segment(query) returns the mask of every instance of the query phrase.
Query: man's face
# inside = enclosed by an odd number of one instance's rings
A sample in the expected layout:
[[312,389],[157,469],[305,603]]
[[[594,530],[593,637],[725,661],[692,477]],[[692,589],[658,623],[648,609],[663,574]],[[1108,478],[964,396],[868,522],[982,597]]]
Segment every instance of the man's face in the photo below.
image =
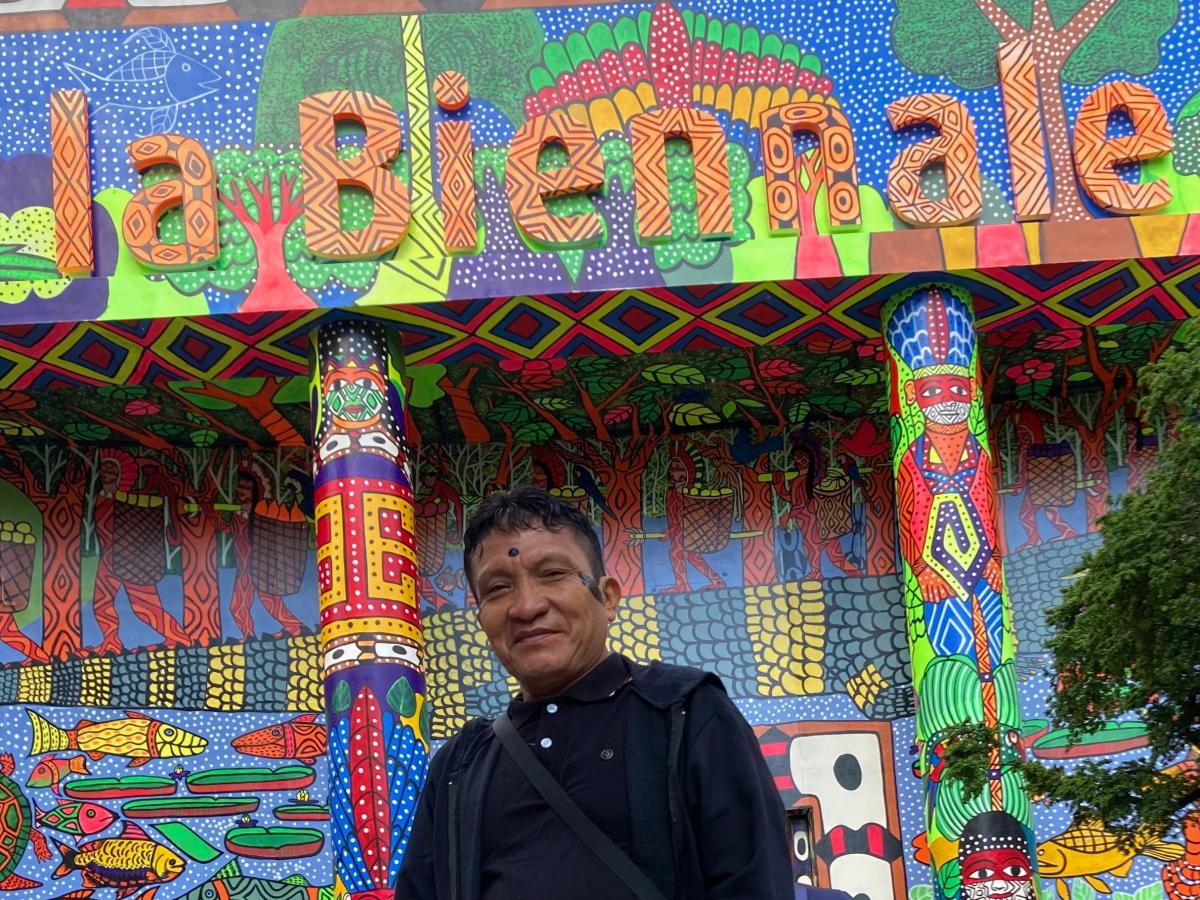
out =
[[622,590],[614,578],[606,576],[593,583],[586,551],[571,533],[536,528],[513,533],[494,532],[483,541],[474,566],[474,586],[480,623],[496,655],[507,670],[518,680],[525,700],[538,699],[561,692],[605,658],[608,625],[613,621]]
[[1031,900],[1033,894],[1029,860],[1025,853],[1014,849],[994,849],[977,851],[962,860],[962,892],[965,900]]
[[967,420],[972,398],[970,380],[966,375],[952,374],[940,374],[920,377],[915,380],[915,399],[925,416],[932,422],[943,425],[958,424]]

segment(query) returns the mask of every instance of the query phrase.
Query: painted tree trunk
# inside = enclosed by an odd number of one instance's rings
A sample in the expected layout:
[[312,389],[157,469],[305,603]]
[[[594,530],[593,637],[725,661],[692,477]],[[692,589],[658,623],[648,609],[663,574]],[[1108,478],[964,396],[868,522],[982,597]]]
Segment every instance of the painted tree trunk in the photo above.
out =
[[1094,531],[1098,526],[1098,521],[1109,509],[1108,498],[1110,489],[1106,450],[1107,420],[1091,429],[1079,428],[1083,475],[1086,485],[1084,489],[1087,530]]
[[68,466],[55,494],[34,498],[43,516],[43,650],[49,657],[63,659],[78,654],[82,647],[82,618],[79,588],[81,573],[81,543],[84,488],[82,468],[73,464]]
[[869,576],[888,575],[896,571],[896,523],[895,490],[890,467],[884,458],[878,457],[870,461],[863,488],[866,532],[866,548],[865,573]]
[[[270,226],[251,231],[251,237],[255,245],[258,263],[258,272],[252,289],[239,308],[239,312],[256,312],[268,309],[299,309],[316,308],[316,302],[302,291],[287,271],[283,240],[289,221],[272,222]],[[268,209],[266,220],[271,221]]]
[[602,540],[606,571],[620,581],[627,595],[639,595],[646,592],[641,541],[629,541],[629,531],[642,531],[643,522],[642,468],[626,459],[614,459],[598,466],[599,459],[594,456],[591,461],[602,482],[608,489],[606,500],[616,516],[604,515],[602,521]]
[[1053,221],[1086,219],[1090,217],[1079,192],[1072,152],[1072,132],[1067,117],[1061,89],[1061,68],[1038,65],[1038,81],[1047,136],[1053,186]]
[[217,555],[217,526],[214,514],[202,511],[195,514],[183,513],[175,518],[180,540],[180,559],[185,590],[182,616],[184,629],[196,643],[204,646],[221,640],[221,617]]
[[749,532],[762,531],[761,535],[744,538],[740,543],[743,561],[743,584],[748,585],[762,585],[775,583],[778,579],[775,549],[775,527],[773,503],[773,488],[770,481],[760,481],[758,475],[770,472],[769,457],[764,453],[756,462],[753,469],[743,469],[742,486],[742,500],[743,508],[742,529]]

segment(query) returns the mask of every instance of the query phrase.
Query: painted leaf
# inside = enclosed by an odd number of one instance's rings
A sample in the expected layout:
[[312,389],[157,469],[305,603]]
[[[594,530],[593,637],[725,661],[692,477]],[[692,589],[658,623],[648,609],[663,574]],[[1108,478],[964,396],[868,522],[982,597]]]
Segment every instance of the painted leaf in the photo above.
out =
[[569,409],[572,405],[571,401],[565,398],[557,397],[543,397],[536,398],[534,402],[539,406],[546,409],[558,411]]
[[780,378],[799,373],[804,368],[800,364],[788,359],[777,358],[760,361],[757,367],[760,374],[767,378]]
[[491,414],[496,420],[507,424],[518,425],[530,422],[537,418],[537,413],[519,400],[507,400],[494,407]]
[[174,422],[153,422],[148,424],[148,430],[160,436],[170,438],[177,437],[181,435],[186,431],[186,427],[182,423]]
[[608,409],[603,415],[603,421],[605,425],[613,425],[628,421],[632,417],[633,409],[629,404],[625,404]]
[[194,445],[201,447],[209,447],[214,445],[218,436],[216,431],[209,429],[199,429],[191,433],[191,439]]
[[877,383],[884,377],[884,370],[880,368],[863,368],[859,369],[852,369],[844,371],[835,376],[834,381],[838,383],[848,384],[857,386],[862,385],[869,385]]
[[209,420],[204,416],[194,412],[189,411],[185,414],[188,421],[194,424],[203,426],[209,424]]
[[515,431],[514,436],[516,440],[527,443],[541,443],[553,439],[555,435],[555,429],[549,422],[539,421],[524,425]]
[[106,439],[111,436],[111,429],[98,423],[84,422],[68,423],[64,428],[65,434],[74,439],[84,441],[93,441]]
[[751,373],[748,361],[740,357],[730,357],[719,362],[709,371],[713,378],[720,381],[739,381],[750,377]]
[[705,375],[697,368],[684,364],[659,364],[646,367],[641,374],[646,380],[662,384],[681,385],[702,385],[706,383]]
[[404,717],[412,716],[416,709],[416,695],[407,678],[400,676],[393,684],[386,694],[386,701],[390,707]]
[[796,424],[801,424],[807,419],[811,410],[811,407],[808,401],[801,399],[793,399],[786,404],[785,414],[789,422]]
[[661,107],[687,108],[692,106],[691,89],[692,81],[690,43],[686,24],[679,12],[671,3],[663,2],[656,5],[651,15],[649,39],[650,70],[656,97]]
[[813,406],[832,414],[844,416],[856,415],[862,411],[862,404],[855,399],[842,394],[823,394],[811,397]]
[[363,688],[356,697],[350,713],[350,736],[349,743],[350,787],[359,846],[375,887],[384,888],[387,883],[386,861],[388,854],[391,820],[385,763],[379,751],[383,742],[382,719],[377,699],[370,688]]
[[143,398],[147,395],[147,388],[137,385],[106,385],[98,388],[98,392],[100,396],[120,401],[126,401]]
[[344,681],[339,683],[335,689],[331,704],[334,711],[340,713],[345,711],[349,708],[352,698],[351,690],[348,684]]
[[691,402],[676,404],[672,407],[668,417],[671,424],[686,427],[693,427],[720,424],[721,418],[715,411],[703,404]]

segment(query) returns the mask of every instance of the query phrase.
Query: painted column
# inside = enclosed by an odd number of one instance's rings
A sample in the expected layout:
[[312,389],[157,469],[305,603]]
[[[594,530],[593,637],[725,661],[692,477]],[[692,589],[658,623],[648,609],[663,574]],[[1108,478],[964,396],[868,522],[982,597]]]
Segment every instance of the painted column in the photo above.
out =
[[395,334],[379,322],[342,318],[316,326],[312,333],[314,351],[311,395],[318,590],[327,718],[332,850],[336,896],[390,900],[428,764],[429,713],[425,698],[422,630],[416,590],[417,574],[413,505],[406,443],[402,352]]
[[[946,285],[925,285],[892,298],[883,308],[883,328],[888,351],[893,470],[905,586],[906,619],[917,705],[917,748],[925,798],[926,834],[937,897],[982,900],[1002,895],[1027,900],[1035,895],[1029,797],[1022,779],[1002,764],[1021,752],[1014,634],[998,548],[995,483],[980,380],[977,344],[969,295]],[[984,791],[965,798],[959,786],[941,778],[940,743],[949,728],[964,722],[985,723],[999,734],[1001,750],[993,755]]]

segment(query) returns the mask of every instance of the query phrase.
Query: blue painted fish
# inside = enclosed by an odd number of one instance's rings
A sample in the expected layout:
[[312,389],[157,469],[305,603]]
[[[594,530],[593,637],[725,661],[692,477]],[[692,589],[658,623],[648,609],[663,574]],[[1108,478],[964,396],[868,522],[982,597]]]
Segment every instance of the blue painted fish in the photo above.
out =
[[184,859],[173,851],[149,838],[141,828],[131,822],[126,822],[124,829],[119,837],[94,840],[80,846],[77,850],[56,842],[62,861],[52,874],[56,879],[78,869],[83,874],[83,889],[70,892],[69,896],[80,900],[91,895],[95,888],[117,888],[116,899],[121,900],[136,893],[146,886],[172,881],[182,873],[186,864]]
[[56,754],[47,754],[34,766],[26,783],[26,787],[37,788],[44,788],[48,787],[56,794],[60,794],[60,782],[70,773],[81,774],[85,775],[90,774],[84,757],[61,758]]
[[74,836],[76,840],[103,831],[116,820],[117,815],[104,807],[90,802],[73,800],[61,802],[47,811],[35,806],[37,824]]
[[104,75],[66,62],[66,67],[98,104],[95,111],[111,106],[150,112],[152,131],[159,133],[168,131],[174,126],[180,106],[214,93],[221,80],[215,71],[197,60],[177,51],[167,33],[162,28],[149,27],[136,30],[126,41],[127,45],[135,42],[144,48]]

